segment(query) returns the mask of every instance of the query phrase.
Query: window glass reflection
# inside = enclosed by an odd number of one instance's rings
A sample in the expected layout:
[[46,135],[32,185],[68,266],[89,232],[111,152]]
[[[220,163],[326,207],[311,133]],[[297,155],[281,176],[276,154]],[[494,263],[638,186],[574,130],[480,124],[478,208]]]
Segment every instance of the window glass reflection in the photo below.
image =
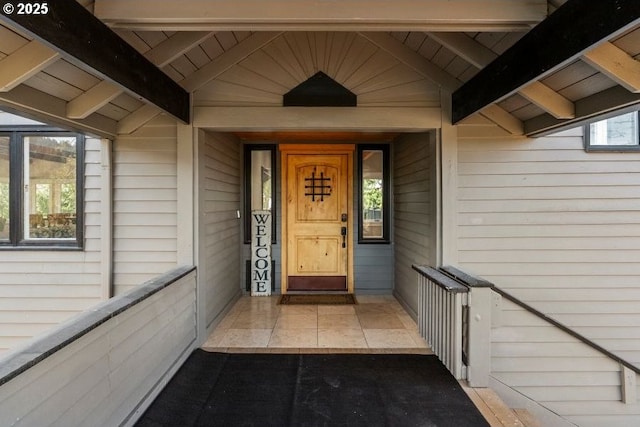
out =
[[375,239],[383,238],[383,223],[384,219],[383,204],[384,191],[383,178],[383,150],[362,150],[362,198],[361,202],[362,210],[362,238],[366,239],[377,238]]
[[9,214],[10,210],[9,205],[10,201],[9,196],[9,136],[0,136],[0,240],[9,240],[9,229],[10,225],[9,220],[10,215]]
[[24,191],[24,201],[25,213],[24,238],[29,239],[70,239],[76,237],[76,137],[31,136],[24,138],[25,161],[24,166],[24,180],[28,183]]

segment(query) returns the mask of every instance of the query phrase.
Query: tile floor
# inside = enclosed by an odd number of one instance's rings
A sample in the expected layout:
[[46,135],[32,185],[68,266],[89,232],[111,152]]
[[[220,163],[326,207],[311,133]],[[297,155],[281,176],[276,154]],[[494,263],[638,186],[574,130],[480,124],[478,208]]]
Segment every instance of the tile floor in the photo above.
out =
[[356,296],[358,305],[277,305],[278,296],[264,297],[242,297],[229,312],[209,337],[203,348],[212,351],[289,352],[393,352],[430,354],[431,352],[426,343],[419,335],[416,324],[393,296]]

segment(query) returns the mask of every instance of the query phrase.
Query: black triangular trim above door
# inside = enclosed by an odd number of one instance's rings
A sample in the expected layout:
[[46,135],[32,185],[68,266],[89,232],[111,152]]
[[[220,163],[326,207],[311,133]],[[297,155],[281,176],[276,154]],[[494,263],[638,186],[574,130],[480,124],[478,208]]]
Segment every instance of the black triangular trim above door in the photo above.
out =
[[283,96],[283,107],[293,106],[314,107],[326,106],[337,107],[353,107],[357,106],[357,96],[352,92],[340,84],[324,73],[320,71],[285,94]]

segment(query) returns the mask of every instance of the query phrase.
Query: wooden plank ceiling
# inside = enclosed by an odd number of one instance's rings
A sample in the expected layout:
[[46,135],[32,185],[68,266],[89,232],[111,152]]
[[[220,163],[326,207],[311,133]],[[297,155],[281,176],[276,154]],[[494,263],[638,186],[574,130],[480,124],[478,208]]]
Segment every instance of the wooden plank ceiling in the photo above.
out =
[[[537,1],[492,0],[458,1],[460,8],[452,8],[451,1],[427,0],[402,0],[403,5],[414,9],[401,14],[383,10],[377,13],[366,11],[356,25],[330,10],[319,10],[317,19],[300,20],[296,14],[310,13],[306,8],[280,9],[282,14],[259,20],[259,10],[239,18],[237,4],[254,5],[255,0],[228,0],[208,4],[227,5],[214,20],[201,1],[161,2],[146,0],[77,0],[80,4],[112,28],[119,36],[181,86],[191,92],[220,68],[221,61],[229,67],[245,58],[247,53],[270,43],[280,33],[265,30],[314,30],[321,29],[360,31],[361,35],[413,68],[418,68],[446,91],[452,92],[472,79],[478,72],[519,41],[526,32],[563,4],[565,0]],[[0,104],[33,117],[89,131],[104,136],[133,132],[162,111],[143,101],[135,94],[106,80],[4,22],[0,27]],[[556,129],[568,123],[577,123],[598,113],[639,103],[640,21],[628,31],[590,49],[577,59],[508,95],[496,100],[459,124],[473,128],[497,126],[506,134],[536,134]],[[346,11],[358,1],[344,0]],[[284,0],[275,0],[265,3],[284,3]],[[569,1],[587,3],[583,0]]]

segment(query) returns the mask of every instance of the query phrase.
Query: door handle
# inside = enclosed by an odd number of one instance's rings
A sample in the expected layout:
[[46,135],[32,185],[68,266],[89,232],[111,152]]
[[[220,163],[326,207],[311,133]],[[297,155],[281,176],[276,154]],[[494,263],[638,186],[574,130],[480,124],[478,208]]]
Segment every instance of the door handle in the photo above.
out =
[[343,226],[344,227],[341,227],[342,244],[342,248],[346,248],[346,243],[347,227]]

